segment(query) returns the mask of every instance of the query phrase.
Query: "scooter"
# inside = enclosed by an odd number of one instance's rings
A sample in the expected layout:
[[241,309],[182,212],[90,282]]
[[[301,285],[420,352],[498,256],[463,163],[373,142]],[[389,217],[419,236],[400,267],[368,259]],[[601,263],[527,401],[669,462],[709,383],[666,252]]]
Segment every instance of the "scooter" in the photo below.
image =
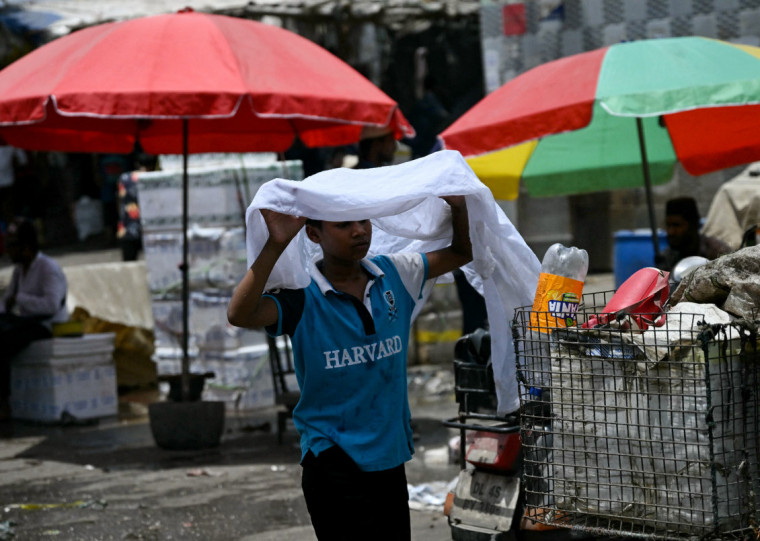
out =
[[[460,410],[456,417],[442,421],[445,426],[459,430],[459,459],[460,471],[454,490],[448,494],[443,511],[448,518],[452,541],[485,541],[528,540],[554,541],[594,539],[589,533],[574,530],[569,527],[551,526],[536,520],[541,515],[535,510],[544,508],[547,489],[537,486],[545,482],[545,472],[537,470],[546,457],[535,457],[530,461],[523,460],[523,448],[540,449],[551,449],[552,442],[550,401],[547,392],[539,393],[515,415],[503,416],[497,414],[496,390],[491,363],[491,340],[488,331],[479,329],[460,338],[454,348],[454,374],[456,398]],[[534,491],[526,489],[526,479],[533,483]]]
[[[519,415],[503,416],[497,415],[495,386],[490,359],[490,335],[484,329],[479,329],[459,339],[455,346],[454,363],[456,398],[460,410],[457,417],[443,421],[445,426],[459,430],[459,457],[460,471],[455,488],[448,496],[444,510],[450,526],[453,541],[495,541],[529,539],[563,540],[582,538],[579,534],[568,529],[548,526],[524,516],[525,502],[536,497],[525,492],[523,480],[525,475],[540,479],[540,472],[526,471],[523,456]],[[546,427],[539,424],[531,430],[523,430],[522,436],[534,444],[542,438],[551,438],[548,412],[533,411],[530,418],[546,420]],[[548,401],[536,400],[534,408],[546,408]]]

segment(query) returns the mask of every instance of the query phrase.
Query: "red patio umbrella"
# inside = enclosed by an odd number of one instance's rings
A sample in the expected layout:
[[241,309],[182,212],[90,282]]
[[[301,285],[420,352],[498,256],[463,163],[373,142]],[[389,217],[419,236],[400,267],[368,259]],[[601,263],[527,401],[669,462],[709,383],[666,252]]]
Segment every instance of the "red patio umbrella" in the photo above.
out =
[[148,154],[184,154],[183,195],[183,397],[188,386],[187,154],[204,152],[285,151],[297,136],[309,147],[342,145],[357,142],[364,127],[392,127],[397,137],[413,135],[413,130],[393,100],[358,72],[320,46],[289,31],[250,20],[184,10],[180,13],[146,17],[86,28],[46,44],[0,71],[0,134],[10,145],[33,150],[109,153],[130,153],[137,141]]

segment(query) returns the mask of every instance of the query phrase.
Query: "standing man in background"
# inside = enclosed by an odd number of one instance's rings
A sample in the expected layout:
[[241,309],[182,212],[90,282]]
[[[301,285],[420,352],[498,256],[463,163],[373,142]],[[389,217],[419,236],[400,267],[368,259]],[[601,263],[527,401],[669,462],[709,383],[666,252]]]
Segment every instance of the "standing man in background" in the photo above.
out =
[[359,143],[358,162],[354,169],[366,169],[383,166],[392,164],[397,147],[397,143],[392,129],[384,128],[365,127],[362,134],[362,138]]
[[15,194],[15,188],[16,168],[27,164],[27,157],[24,151],[18,148],[7,145],[0,146],[0,219],[5,227],[10,223],[14,216],[18,215],[20,209],[16,208],[17,198]]

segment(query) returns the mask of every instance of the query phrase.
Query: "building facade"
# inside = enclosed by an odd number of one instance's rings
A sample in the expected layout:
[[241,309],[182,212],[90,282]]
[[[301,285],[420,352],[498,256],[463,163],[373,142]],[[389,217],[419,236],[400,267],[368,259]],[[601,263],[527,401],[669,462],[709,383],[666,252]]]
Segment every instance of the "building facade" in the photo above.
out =
[[[760,46],[760,0],[501,0],[482,0],[481,5],[481,34],[485,92],[490,92],[522,72],[549,61],[625,41],[683,36],[701,36],[756,46]],[[589,250],[591,270],[600,271],[612,270],[614,231],[649,228],[644,189],[640,189],[543,199],[530,198],[523,192],[518,201],[508,205],[508,212],[540,259],[553,241],[576,245]],[[720,185],[744,169],[739,167],[697,177],[690,175],[677,165],[672,181],[653,188],[656,218],[664,225],[664,208],[667,198],[689,194],[696,198],[702,216],[706,215],[712,198]],[[609,235],[601,236],[599,231],[608,231]]]

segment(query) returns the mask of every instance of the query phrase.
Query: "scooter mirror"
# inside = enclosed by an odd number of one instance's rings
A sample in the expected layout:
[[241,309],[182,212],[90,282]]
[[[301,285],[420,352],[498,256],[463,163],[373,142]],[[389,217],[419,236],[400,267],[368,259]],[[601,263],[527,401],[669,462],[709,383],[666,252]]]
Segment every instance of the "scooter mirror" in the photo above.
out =
[[709,261],[707,258],[699,256],[690,256],[680,260],[674,267],[672,273],[673,281],[677,284],[690,272],[696,268],[703,265]]

